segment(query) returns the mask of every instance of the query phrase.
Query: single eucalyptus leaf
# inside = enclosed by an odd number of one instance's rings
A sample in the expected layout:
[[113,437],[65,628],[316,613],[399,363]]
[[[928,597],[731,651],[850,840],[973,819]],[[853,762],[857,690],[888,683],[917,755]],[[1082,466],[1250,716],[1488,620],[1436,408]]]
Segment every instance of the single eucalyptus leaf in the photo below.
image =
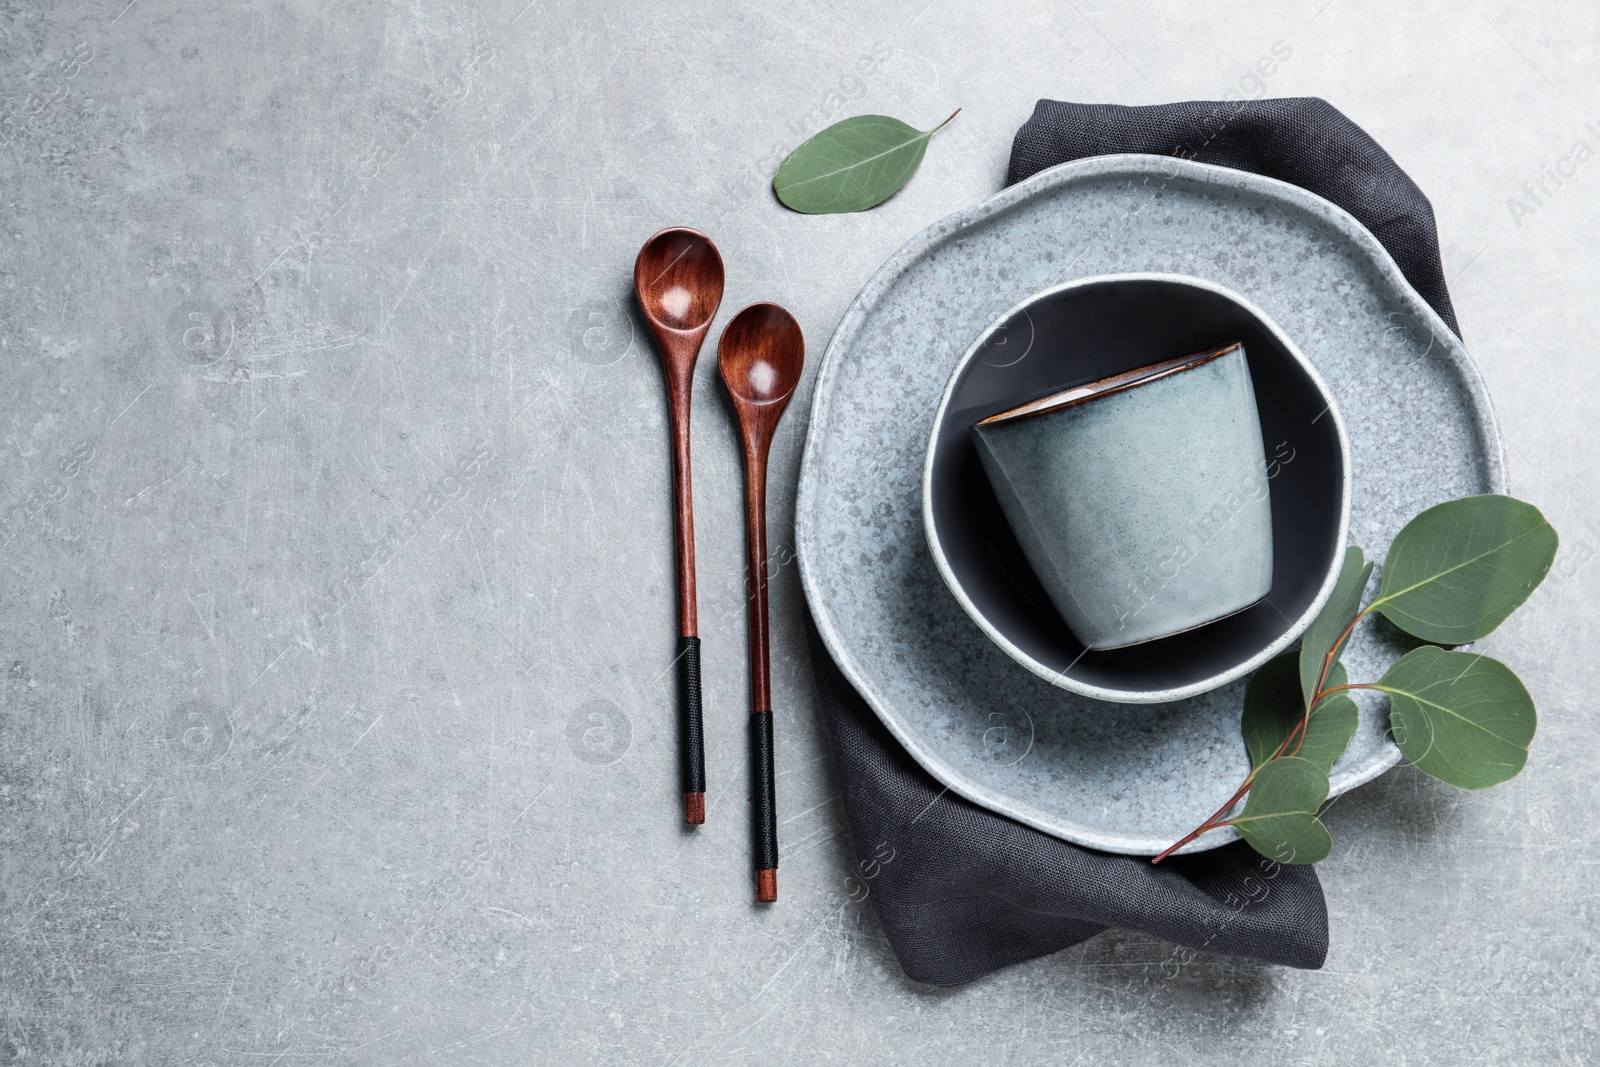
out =
[[[1305,738],[1293,755],[1311,760],[1329,774],[1339,757],[1343,755],[1359,725],[1359,708],[1347,691],[1323,696],[1312,710]],[[1330,675],[1329,687],[1344,685],[1347,679],[1343,666],[1336,664]]]
[[1448,501],[1422,512],[1398,533],[1388,553],[1378,595],[1372,606],[1401,629],[1425,641],[1453,645],[1474,641],[1490,633],[1530,596],[1548,572],[1558,549],[1558,535],[1536,507],[1511,497],[1489,494]]
[[1332,651],[1336,660],[1344,643],[1339,639],[1359,611],[1361,598],[1374,564],[1365,560],[1362,549],[1351,545],[1346,551],[1338,579],[1328,600],[1303,637],[1299,657],[1299,675],[1302,698],[1308,706],[1316,691],[1328,653]]
[[[1303,711],[1297,669],[1297,654],[1283,653],[1269,661],[1252,678],[1247,689],[1241,727],[1253,769],[1270,759],[1300,721]],[[1328,773],[1349,744],[1359,722],[1358,708],[1347,692],[1326,695],[1313,709],[1305,733],[1297,748],[1284,753],[1308,760]],[[1347,683],[1345,668],[1336,662],[1327,683],[1329,689]]]
[[1326,857],[1331,850],[1331,836],[1315,815],[1327,796],[1329,787],[1327,774],[1311,761],[1297,757],[1280,757],[1265,764],[1257,774],[1249,792],[1243,813],[1226,824],[1236,827],[1252,848],[1267,858],[1290,864],[1314,863]]
[[1296,668],[1297,653],[1282,653],[1268,661],[1251,678],[1247,687],[1241,721],[1241,730],[1251,762],[1252,770],[1271,759],[1303,714],[1304,706],[1300,698]]
[[841,213],[867,210],[887,200],[910,180],[922,161],[929,138],[951,119],[932,130],[920,131],[896,119],[878,114],[847,118],[820,131],[789,154],[780,165],[772,183],[777,196],[788,208],[805,213]]
[[1537,721],[1535,706],[1518,677],[1505,665],[1485,656],[1423,645],[1399,660],[1374,687],[1390,695],[1391,731],[1402,754],[1421,771],[1450,784],[1469,789],[1483,788],[1513,778],[1524,766]]
[[1251,823],[1236,822],[1241,835],[1252,848],[1264,857],[1286,864],[1307,864],[1319,862],[1330,854],[1332,845],[1331,836],[1324,824],[1314,815],[1302,813],[1285,813],[1267,817]]

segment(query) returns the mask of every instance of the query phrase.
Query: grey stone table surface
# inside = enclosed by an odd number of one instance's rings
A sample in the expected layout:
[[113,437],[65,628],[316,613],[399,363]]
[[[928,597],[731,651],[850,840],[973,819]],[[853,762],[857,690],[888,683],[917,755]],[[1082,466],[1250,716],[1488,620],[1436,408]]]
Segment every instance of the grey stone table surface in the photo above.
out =
[[[0,1064],[787,1063],[1594,1063],[1600,786],[1592,696],[1600,517],[1593,290],[1600,273],[1600,9],[1584,2],[1330,0],[986,5],[947,0],[805,5],[531,2],[77,0],[0,6],[0,823]],[[1369,129],[1433,197],[1464,333],[1498,403],[1514,492],[1542,505],[1565,537],[1554,577],[1486,647],[1521,672],[1541,706],[1541,730],[1523,776],[1481,795],[1453,791],[1402,767],[1340,800],[1327,815],[1338,846],[1324,866],[1333,946],[1321,972],[1277,970],[1118,933],[947,992],[905,980],[863,900],[814,706],[789,529],[811,371],[776,443],[772,489],[782,902],[758,910],[748,876],[741,483],[733,428],[708,358],[699,373],[694,441],[711,804],[703,830],[678,826],[670,662],[674,633],[665,411],[655,362],[626,300],[633,253],[661,225],[694,224],[717,238],[729,268],[725,311],[773,298],[795,311],[816,354],[873,268],[924,225],[999,188],[1012,135],[1038,97],[1140,103],[1228,95],[1323,95]],[[929,126],[959,106],[908,189],[867,216],[798,217],[775,204],[765,183],[782,152],[832,119],[872,110]]]

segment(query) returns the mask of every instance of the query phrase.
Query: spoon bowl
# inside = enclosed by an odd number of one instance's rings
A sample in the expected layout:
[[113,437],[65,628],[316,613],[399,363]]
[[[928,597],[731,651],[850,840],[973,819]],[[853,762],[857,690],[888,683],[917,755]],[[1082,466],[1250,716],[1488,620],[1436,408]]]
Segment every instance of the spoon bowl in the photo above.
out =
[[804,340],[798,323],[786,309],[772,303],[759,303],[746,308],[725,328],[719,343],[719,365],[725,385],[736,402],[763,406],[787,400],[798,384],[803,370]]
[[702,332],[708,327],[720,304],[725,284],[723,263],[717,248],[705,234],[684,226],[661,231],[648,240],[637,256],[635,270],[635,287],[642,310],[653,327],[684,333]]

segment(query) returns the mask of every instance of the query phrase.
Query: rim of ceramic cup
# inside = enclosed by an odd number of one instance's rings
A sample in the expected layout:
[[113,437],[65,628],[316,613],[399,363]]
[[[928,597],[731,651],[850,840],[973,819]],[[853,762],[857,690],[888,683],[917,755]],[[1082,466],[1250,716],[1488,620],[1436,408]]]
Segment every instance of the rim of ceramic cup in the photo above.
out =
[[[925,458],[922,485],[922,508],[925,537],[940,576],[965,611],[995,644],[1026,669],[1059,687],[1092,698],[1117,703],[1150,704],[1187,699],[1208,692],[1251,673],[1294,643],[1310,626],[1331,595],[1339,575],[1348,538],[1352,493],[1350,445],[1344,422],[1328,386],[1309,359],[1264,311],[1239,293],[1203,278],[1171,273],[1139,272],[1096,275],[1064,282],[1032,294],[995,318],[974,340],[951,372],[932,422]],[[935,523],[932,496],[935,450],[955,388],[972,360],[982,351],[991,337],[1018,313],[1061,292],[1093,285],[1150,281],[1172,283],[1208,291],[1237,304],[1265,327],[1307,376],[1327,404],[1326,413],[1331,416],[1339,446],[1342,479],[1337,546],[1321,588],[1303,613],[1277,638],[1239,664],[1187,685],[1157,690],[1114,689],[1083,682],[1038,661],[1007,638],[969,598],[944,553]],[[1181,363],[1193,357],[1185,356],[1168,362]],[[1109,379],[1079,387],[1087,390]],[[1006,414],[1030,406],[1026,404],[1002,413]]]
[[1063,390],[992,415],[979,421],[976,426],[988,426],[1015,422],[1077,406],[1167,378],[1184,371],[1197,368],[1242,348],[1242,344],[1237,342],[1166,360],[1106,377],[1093,382]]

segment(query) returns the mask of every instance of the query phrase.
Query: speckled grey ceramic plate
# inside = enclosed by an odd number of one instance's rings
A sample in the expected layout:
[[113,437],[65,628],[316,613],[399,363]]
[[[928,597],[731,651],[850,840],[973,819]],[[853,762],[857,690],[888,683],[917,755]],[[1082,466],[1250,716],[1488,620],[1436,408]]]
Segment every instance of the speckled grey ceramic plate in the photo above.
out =
[[[1066,840],[1114,852],[1152,855],[1188,830],[1229,796],[1248,768],[1238,726],[1244,679],[1189,700],[1153,705],[1109,704],[1064,691],[1026,670],[983,636],[940,579],[923,538],[920,494],[925,444],[945,383],[960,356],[987,325],[1030,294],[1073,278],[1132,271],[1204,277],[1239,293],[1266,312],[1313,362],[1337,399],[1351,443],[1353,490],[1350,539],[1380,560],[1394,535],[1413,514],[1444,499],[1503,489],[1503,461],[1488,396],[1467,354],[1437,315],[1413,292],[1377,241],[1344,211],[1296,187],[1246,173],[1163,157],[1108,156],[1055,167],[924,230],[880,268],[847,311],[829,343],[818,375],[797,500],[796,541],[805,593],[825,644],[847,677],[916,760],[953,792]],[[1361,727],[1331,777],[1334,796],[1371,779],[1399,760],[1379,705],[1363,705]],[[1402,651],[1372,625],[1362,627],[1344,657],[1353,678],[1375,678]],[[1228,829],[1200,837],[1188,850],[1212,848],[1234,838]]]

